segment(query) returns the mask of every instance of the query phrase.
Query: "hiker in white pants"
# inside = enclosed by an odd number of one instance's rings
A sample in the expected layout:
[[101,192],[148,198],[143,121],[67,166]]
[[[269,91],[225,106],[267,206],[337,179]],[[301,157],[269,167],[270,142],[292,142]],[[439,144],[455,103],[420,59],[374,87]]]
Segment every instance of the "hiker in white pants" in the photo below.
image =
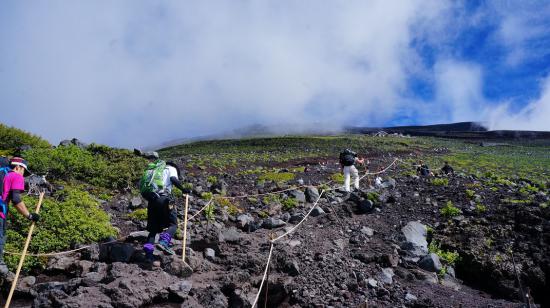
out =
[[358,158],[356,153],[346,148],[340,155],[340,163],[343,169],[344,175],[344,187],[346,192],[351,192],[350,185],[350,177],[354,177],[354,185],[355,189],[359,189],[359,174],[357,169],[354,164],[357,163],[364,164],[364,158]]
[[344,182],[345,190],[346,192],[350,192],[350,174],[352,178],[353,177],[354,181],[354,185],[355,189],[359,189],[359,174],[357,168],[353,165],[349,166],[344,166],[343,170],[344,174]]

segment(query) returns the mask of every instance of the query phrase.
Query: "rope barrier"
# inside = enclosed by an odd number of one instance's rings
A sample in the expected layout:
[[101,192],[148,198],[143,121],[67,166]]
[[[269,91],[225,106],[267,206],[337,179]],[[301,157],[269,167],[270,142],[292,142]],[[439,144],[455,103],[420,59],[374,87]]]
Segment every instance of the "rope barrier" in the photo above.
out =
[[[255,300],[252,306],[252,308],[256,307],[257,302],[259,298],[261,290],[265,281],[268,268],[269,268],[270,261],[273,247],[276,242],[295,231],[307,218],[309,216],[320,200],[322,195],[327,191],[334,190],[344,187],[342,186],[330,189],[322,190],[319,196],[303,219],[291,229],[276,238],[271,240],[271,247],[263,277]],[[359,179],[360,181],[368,175],[373,175],[380,174],[385,172],[395,164],[395,163],[400,160],[396,158],[392,163],[382,170],[377,172],[370,173],[366,173],[364,176]]]
[[271,240],[272,243],[274,243],[293,232],[296,229],[304,222],[311,213],[316,206],[324,192],[326,191],[322,190],[314,204],[313,204],[311,208],[301,221],[296,224],[295,226],[285,233]]
[[[72,253],[87,249],[95,245],[105,245],[114,243],[119,242],[124,242],[126,239],[126,237],[123,238],[103,243],[99,243],[83,246],[75,249],[64,251],[58,252],[44,253],[32,254],[28,253],[25,255],[36,257],[49,257]],[[301,185],[299,186],[290,188],[277,191],[259,194],[246,195],[242,196],[222,197],[228,199],[233,199],[271,195],[280,194],[289,191],[307,187],[310,185]],[[272,241],[274,242],[287,235],[294,231],[309,215],[315,207],[319,200],[322,194],[327,191],[343,188],[345,186],[340,186],[335,188],[324,190],[320,193],[319,197],[303,220],[298,223],[292,230],[291,232],[288,232]],[[359,179],[361,180],[368,175],[373,175],[382,173],[388,170],[395,162],[399,161],[404,162],[401,160],[396,158],[390,165],[381,171],[371,173],[367,173]],[[195,218],[215,200],[213,196],[199,211],[189,218],[190,221]],[[5,249],[4,253],[12,255],[22,255],[22,253],[14,252],[6,250]],[[334,181],[330,181],[311,187],[318,187],[332,183]],[[182,223],[178,225],[182,226]]]
[[266,266],[264,272],[262,280],[260,285],[259,290],[256,296],[253,304],[252,307],[253,308],[255,307],[258,301],[260,296],[261,290],[265,281],[270,263],[271,258],[273,250],[274,245],[275,244],[271,243],[270,249]]

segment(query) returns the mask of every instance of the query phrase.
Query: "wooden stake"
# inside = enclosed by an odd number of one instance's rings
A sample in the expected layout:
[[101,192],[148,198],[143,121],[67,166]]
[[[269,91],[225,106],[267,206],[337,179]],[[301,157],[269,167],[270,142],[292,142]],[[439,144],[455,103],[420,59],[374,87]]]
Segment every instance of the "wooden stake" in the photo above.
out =
[[[32,222],[30,227],[26,241],[20,258],[18,266],[13,283],[12,284],[5,306],[5,308],[7,308],[10,306],[11,300],[17,284],[18,280],[24,261],[27,251],[29,245],[32,237],[33,229],[34,231],[35,222]],[[40,210],[44,195],[44,192],[41,192],[40,194],[38,203],[36,208],[36,212],[37,214]]]
[[185,264],[186,249],[187,235],[187,225],[188,205],[188,194],[186,194],[185,203],[184,220],[183,239],[182,256],[182,260]]

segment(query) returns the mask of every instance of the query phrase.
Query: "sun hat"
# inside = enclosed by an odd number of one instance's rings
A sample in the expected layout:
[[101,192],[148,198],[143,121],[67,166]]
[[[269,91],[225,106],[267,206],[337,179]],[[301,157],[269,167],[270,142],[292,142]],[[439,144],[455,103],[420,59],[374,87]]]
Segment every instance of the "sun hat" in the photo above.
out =
[[24,168],[25,170],[25,171],[24,175],[27,176],[31,174],[28,168],[28,164],[26,160],[22,158],[18,157],[13,157],[11,160],[11,165],[16,166],[20,166]]

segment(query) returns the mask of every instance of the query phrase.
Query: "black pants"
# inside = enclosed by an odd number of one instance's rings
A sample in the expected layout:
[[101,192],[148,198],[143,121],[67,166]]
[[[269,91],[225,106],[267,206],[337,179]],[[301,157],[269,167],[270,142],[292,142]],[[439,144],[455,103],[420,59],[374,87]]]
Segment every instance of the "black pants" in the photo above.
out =
[[161,195],[160,196],[154,195],[152,196],[147,196],[148,206],[147,210],[148,214],[147,223],[147,230],[149,233],[147,240],[148,243],[154,243],[156,234],[164,231],[169,234],[172,239],[177,229],[177,213],[175,208],[171,204],[169,196]]

